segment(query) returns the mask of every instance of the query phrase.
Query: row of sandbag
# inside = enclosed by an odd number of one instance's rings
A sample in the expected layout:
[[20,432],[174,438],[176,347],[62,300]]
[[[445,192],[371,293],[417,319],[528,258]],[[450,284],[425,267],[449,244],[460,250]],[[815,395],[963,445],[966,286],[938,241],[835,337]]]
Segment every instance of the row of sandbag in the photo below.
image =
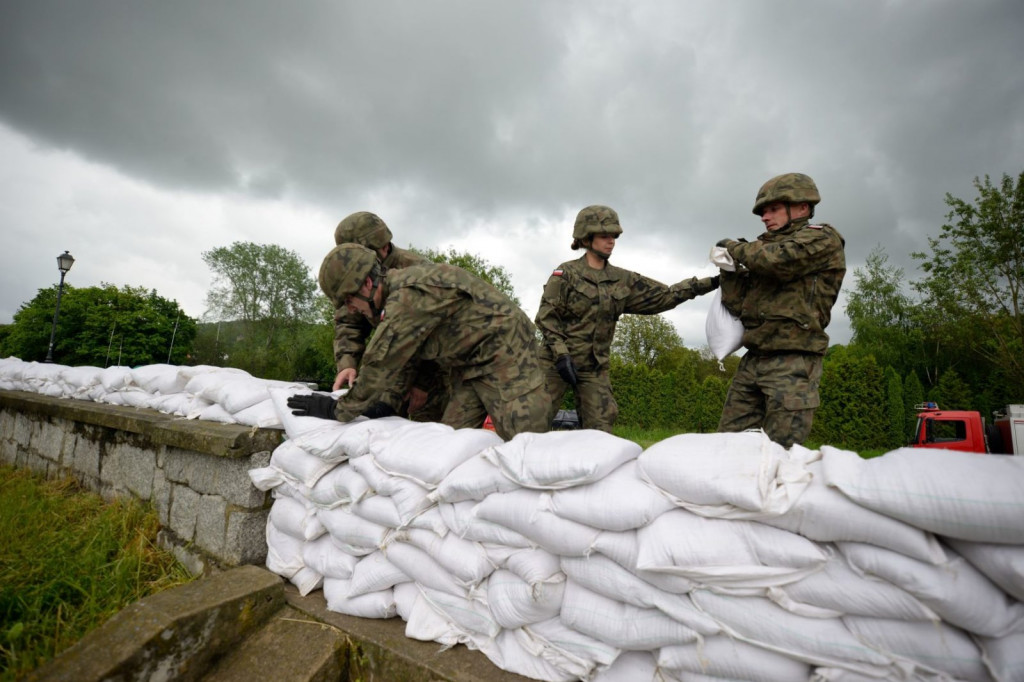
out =
[[305,384],[268,380],[254,377],[244,370],[203,365],[181,366],[158,364],[135,367],[113,366],[103,368],[88,366],[69,366],[51,363],[26,362],[14,357],[0,359],[0,390],[21,390],[51,396],[151,409],[179,417],[268,428],[281,428],[281,422],[269,396],[269,388],[308,389]]
[[287,393],[272,390],[288,438],[273,454],[269,467],[250,472],[256,486],[275,492],[268,527],[268,567],[308,592],[322,587],[330,610],[366,617],[403,617],[408,637],[478,648],[501,668],[542,680],[710,679],[785,680],[933,679],[1024,680],[1024,514],[1024,461],[931,451],[900,450],[871,461],[835,448],[783,450],[759,432],[676,436],[648,448],[595,431],[522,434],[506,443],[488,431],[412,423],[396,418],[338,424],[291,416],[283,406]]

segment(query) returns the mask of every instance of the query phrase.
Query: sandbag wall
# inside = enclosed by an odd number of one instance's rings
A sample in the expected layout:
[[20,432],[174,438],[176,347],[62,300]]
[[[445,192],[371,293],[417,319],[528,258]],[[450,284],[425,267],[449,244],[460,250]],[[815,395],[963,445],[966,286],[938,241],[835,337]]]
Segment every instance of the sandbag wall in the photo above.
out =
[[255,484],[275,495],[267,530],[269,568],[293,582],[304,594],[321,588],[332,611],[369,618],[402,617],[409,637],[479,649],[501,668],[540,680],[978,680],[1024,680],[1024,459],[905,449],[869,461],[835,448],[784,450],[760,433],[678,435],[648,448],[596,431],[522,434],[506,443],[490,432],[391,418],[342,424],[289,415],[285,391],[271,390],[288,438],[273,454],[269,466],[249,472]]

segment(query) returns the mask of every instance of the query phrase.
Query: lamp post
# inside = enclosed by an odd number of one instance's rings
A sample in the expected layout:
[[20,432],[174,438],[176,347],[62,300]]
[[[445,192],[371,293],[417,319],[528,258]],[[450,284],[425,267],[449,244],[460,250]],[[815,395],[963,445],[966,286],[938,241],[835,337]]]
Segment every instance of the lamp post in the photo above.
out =
[[60,281],[56,303],[56,305],[47,355],[45,361],[47,363],[53,363],[53,353],[55,336],[58,320],[65,275],[71,268],[75,259],[67,250],[62,254],[58,255],[57,259],[58,267],[60,274]]

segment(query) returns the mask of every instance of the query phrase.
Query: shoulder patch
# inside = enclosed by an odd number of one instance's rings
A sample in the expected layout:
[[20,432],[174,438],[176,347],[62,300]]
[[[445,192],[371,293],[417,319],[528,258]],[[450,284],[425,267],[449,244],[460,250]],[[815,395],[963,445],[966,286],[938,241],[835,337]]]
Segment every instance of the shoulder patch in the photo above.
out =
[[819,230],[823,228],[823,225],[808,224],[807,227],[813,229],[817,229]]
[[552,272],[552,276],[556,276],[560,277],[564,274],[562,269],[556,269]]
[[382,323],[385,319],[386,313],[386,309],[382,309],[380,315],[380,320]]

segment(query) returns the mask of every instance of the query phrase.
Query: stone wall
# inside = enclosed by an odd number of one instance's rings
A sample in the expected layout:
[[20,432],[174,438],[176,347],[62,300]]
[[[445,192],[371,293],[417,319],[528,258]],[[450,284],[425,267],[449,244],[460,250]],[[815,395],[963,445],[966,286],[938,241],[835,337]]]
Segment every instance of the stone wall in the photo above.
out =
[[28,392],[0,390],[0,463],[27,468],[49,478],[70,476],[109,499],[128,495],[153,504],[163,527],[159,538],[195,575],[219,568],[249,564],[263,565],[267,557],[266,524],[271,503],[270,494],[253,487],[247,471],[268,465],[272,450],[281,442],[282,431],[177,418],[156,411],[44,396]]

